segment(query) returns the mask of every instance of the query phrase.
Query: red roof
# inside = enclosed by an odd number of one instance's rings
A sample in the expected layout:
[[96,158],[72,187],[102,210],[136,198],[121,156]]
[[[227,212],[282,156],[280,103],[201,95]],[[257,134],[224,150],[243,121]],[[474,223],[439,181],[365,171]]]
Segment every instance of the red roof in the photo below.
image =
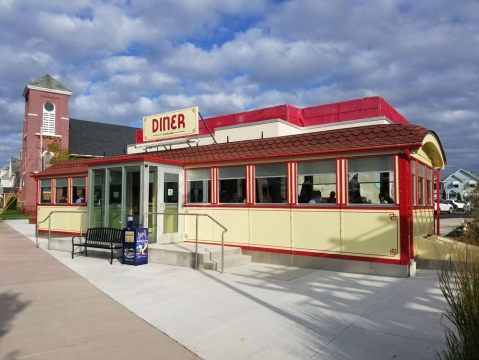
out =
[[[281,119],[292,124],[302,127],[307,126],[321,125],[349,121],[380,117],[387,117],[392,123],[401,124],[409,124],[409,121],[398,112],[381,97],[376,96],[316,106],[301,109],[290,105],[282,105],[261,109],[238,113],[218,116],[205,119],[210,131],[214,133],[217,128],[232,126],[272,119]],[[136,143],[143,143],[143,129],[138,129],[136,137]],[[201,120],[199,123],[199,134],[204,135],[208,134],[206,127]]]
[[90,159],[86,160],[78,160],[68,161],[61,163],[53,165],[44,170],[39,173],[32,175],[35,177],[52,177],[60,175],[85,175],[88,171],[88,163],[92,160]]
[[408,125],[393,124],[389,125],[377,125],[340,129],[288,136],[216,144],[162,151],[151,153],[127,155],[91,160],[91,164],[99,164],[116,163],[137,160],[171,163],[181,165],[188,165],[204,163],[217,163],[233,161],[242,161],[269,158],[293,158],[298,156],[328,154],[347,152],[355,152],[372,150],[409,148],[421,146],[422,140],[430,131],[422,127],[410,124]]
[[241,161],[270,158],[292,158],[300,156],[366,151],[373,150],[420,147],[424,138],[430,131],[418,125],[385,124],[332,130],[296,135],[216,144],[161,151],[157,152],[107,157],[99,159],[92,159],[66,162],[52,166],[36,175],[42,177],[48,177],[62,175],[87,174],[88,165],[92,165],[138,161],[149,161],[182,165],[188,165],[204,163],[218,163],[232,161]]

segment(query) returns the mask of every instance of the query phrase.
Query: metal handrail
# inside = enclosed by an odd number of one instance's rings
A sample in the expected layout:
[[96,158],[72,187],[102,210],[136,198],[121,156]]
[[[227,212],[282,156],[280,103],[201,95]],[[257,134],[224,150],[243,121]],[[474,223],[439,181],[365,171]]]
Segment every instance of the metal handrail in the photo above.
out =
[[203,216],[208,218],[219,226],[223,229],[221,236],[221,273],[225,272],[224,271],[224,234],[229,230],[224,226],[211,216],[207,214],[187,213],[180,213],[174,212],[176,213],[158,212],[149,212],[144,214],[143,219],[149,215],[175,215],[192,216],[196,216],[196,225],[195,248],[195,269],[198,270],[198,217]]
[[38,230],[38,225],[43,223],[47,221],[48,219],[48,250],[50,250],[51,229],[51,218],[53,214],[58,213],[80,213],[80,235],[83,235],[83,231],[82,227],[83,223],[83,215],[88,213],[87,212],[81,211],[60,211],[54,210],[56,211],[51,211],[46,218],[41,221],[37,222],[36,227],[36,245],[37,249],[39,247]]

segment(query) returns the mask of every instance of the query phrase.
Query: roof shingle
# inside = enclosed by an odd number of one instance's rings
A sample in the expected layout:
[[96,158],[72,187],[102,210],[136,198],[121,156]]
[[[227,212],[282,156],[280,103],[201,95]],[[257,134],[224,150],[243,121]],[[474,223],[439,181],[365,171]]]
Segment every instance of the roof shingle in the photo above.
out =
[[[203,163],[217,163],[233,161],[251,160],[263,158],[292,158],[302,156],[354,151],[375,150],[387,148],[415,147],[420,146],[424,138],[430,131],[423,127],[411,124],[405,125],[397,124],[378,125],[339,129],[296,135],[200,146],[192,147],[141,154],[107,157],[100,159],[92,159],[83,162],[83,171],[87,172],[86,168],[90,164],[112,163],[131,160],[133,158],[159,162],[166,161],[189,165]],[[45,176],[55,174],[60,174],[68,168],[67,162],[64,168],[52,167],[43,171],[39,176]],[[79,164],[76,169],[80,170]]]

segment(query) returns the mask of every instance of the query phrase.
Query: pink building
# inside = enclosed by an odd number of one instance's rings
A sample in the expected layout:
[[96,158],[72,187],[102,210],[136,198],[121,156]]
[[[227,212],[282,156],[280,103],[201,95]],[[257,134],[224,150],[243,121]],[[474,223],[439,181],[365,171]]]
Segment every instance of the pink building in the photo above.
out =
[[[50,164],[50,160],[53,154],[48,151],[48,147],[53,141],[58,140],[62,149],[69,151],[72,157],[81,158],[102,157],[106,155],[118,155],[126,153],[126,145],[134,143],[136,128],[75,119],[69,117],[69,100],[72,92],[48,74],[26,85],[23,94],[25,101],[25,113],[23,123],[23,141],[21,153],[20,175],[21,204],[29,215],[36,216],[36,183],[33,175],[47,168]],[[114,133],[114,138],[110,135]]]
[[55,139],[59,140],[63,149],[68,149],[69,145],[68,126],[68,108],[71,91],[48,74],[38,79],[33,81],[25,87],[23,94],[25,98],[25,112],[23,122],[23,138],[20,169],[20,187],[22,195],[22,203],[26,213],[34,213],[36,209],[36,184],[31,175],[41,171],[48,166],[48,162],[51,156],[46,149]]

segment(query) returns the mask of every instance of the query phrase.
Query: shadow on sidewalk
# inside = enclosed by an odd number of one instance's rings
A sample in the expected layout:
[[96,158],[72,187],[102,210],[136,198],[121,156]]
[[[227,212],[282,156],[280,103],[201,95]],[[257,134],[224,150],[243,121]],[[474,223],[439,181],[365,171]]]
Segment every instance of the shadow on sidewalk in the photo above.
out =
[[20,294],[18,293],[7,292],[0,294],[0,338],[7,334],[11,327],[11,323],[15,316],[26,308],[30,303],[30,301],[23,301],[19,300]]

